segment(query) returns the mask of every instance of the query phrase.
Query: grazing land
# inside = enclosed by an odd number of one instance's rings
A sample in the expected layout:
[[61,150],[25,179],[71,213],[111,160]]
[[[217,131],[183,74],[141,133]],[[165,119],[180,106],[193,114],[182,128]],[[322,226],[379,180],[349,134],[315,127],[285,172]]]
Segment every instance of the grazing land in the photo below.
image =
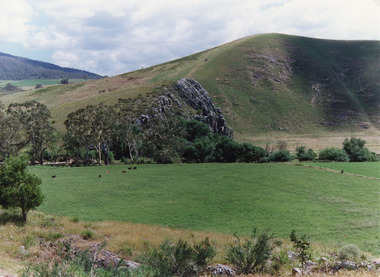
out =
[[180,164],[176,165],[139,165],[136,170],[127,170],[127,174],[121,172],[129,167],[121,165],[104,167],[69,168],[65,167],[34,167],[30,170],[44,179],[42,188],[46,198],[39,210],[50,214],[63,215],[89,221],[101,221],[105,220],[140,223],[211,232],[249,234],[254,227],[269,228],[279,237],[288,238],[291,230],[308,234],[313,241],[332,244],[345,243],[355,243],[363,250],[379,255],[379,179],[360,178],[356,176],[289,164]]
[[372,163],[350,162],[352,163],[314,163],[310,164],[310,165],[318,167],[326,168],[338,171],[341,171],[358,175],[371,177],[378,178],[380,179],[380,163],[376,162]]

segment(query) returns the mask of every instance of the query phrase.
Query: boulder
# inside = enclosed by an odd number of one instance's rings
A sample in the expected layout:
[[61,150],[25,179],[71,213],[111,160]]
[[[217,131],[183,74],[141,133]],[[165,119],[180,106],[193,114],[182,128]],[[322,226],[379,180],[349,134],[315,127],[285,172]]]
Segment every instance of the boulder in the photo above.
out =
[[235,276],[235,274],[236,274],[234,270],[228,266],[220,264],[216,264],[218,265],[209,266],[208,265],[207,270],[211,275],[212,276]]

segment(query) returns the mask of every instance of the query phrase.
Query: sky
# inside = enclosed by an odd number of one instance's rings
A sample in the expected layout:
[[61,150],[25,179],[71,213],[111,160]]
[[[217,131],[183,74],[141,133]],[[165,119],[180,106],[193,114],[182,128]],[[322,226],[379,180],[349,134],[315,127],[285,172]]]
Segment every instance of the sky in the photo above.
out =
[[195,53],[247,36],[265,33],[280,33],[326,39],[353,40],[380,40],[380,0],[160,0],[0,0],[0,52],[53,63],[61,66],[76,68],[104,75],[112,76],[165,62]]

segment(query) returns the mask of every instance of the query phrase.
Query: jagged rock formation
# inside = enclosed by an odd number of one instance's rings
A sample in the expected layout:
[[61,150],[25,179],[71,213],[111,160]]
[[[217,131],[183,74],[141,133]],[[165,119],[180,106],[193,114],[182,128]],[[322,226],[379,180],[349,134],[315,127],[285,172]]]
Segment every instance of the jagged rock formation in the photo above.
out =
[[[155,98],[156,107],[150,110],[151,115],[142,114],[136,122],[139,126],[145,123],[149,120],[149,118],[158,116],[163,117],[178,114],[178,110],[181,110],[181,115],[187,118],[193,118],[201,122],[207,123],[210,127],[211,132],[227,136],[231,138],[233,137],[233,133],[232,129],[228,127],[226,121],[223,116],[221,109],[216,107],[213,103],[206,90],[196,81],[192,79],[180,79],[170,87],[166,87],[163,94]],[[185,107],[191,107],[197,114],[193,114]]]

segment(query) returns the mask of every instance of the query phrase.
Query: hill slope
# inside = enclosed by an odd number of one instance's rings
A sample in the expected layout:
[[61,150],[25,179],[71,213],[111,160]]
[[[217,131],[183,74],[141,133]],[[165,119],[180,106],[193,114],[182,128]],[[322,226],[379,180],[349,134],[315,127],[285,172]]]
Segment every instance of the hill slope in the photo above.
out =
[[101,102],[116,103],[119,98],[134,99],[147,97],[143,107],[149,106],[150,96],[165,93],[165,87],[170,87],[179,78],[192,78],[198,81],[209,93],[217,107],[221,107],[228,124],[234,131],[235,137],[240,140],[255,141],[254,137],[265,136],[289,136],[310,134],[319,135],[333,132],[337,133],[352,134],[359,132],[363,134],[378,135],[380,126],[380,41],[343,41],[323,40],[276,34],[264,34],[245,38],[199,53],[180,59],[159,65],[113,77],[82,84],[52,87],[41,90],[14,94],[0,99],[5,103],[35,99],[43,102],[50,107],[58,122],[62,122],[68,113],[87,104]]
[[14,80],[37,79],[48,79],[71,78],[78,78],[82,79],[84,77],[91,79],[97,79],[101,77],[101,76],[93,73],[81,70],[70,68],[61,67],[53,64],[29,59],[21,57],[14,56],[0,52],[0,80]]

